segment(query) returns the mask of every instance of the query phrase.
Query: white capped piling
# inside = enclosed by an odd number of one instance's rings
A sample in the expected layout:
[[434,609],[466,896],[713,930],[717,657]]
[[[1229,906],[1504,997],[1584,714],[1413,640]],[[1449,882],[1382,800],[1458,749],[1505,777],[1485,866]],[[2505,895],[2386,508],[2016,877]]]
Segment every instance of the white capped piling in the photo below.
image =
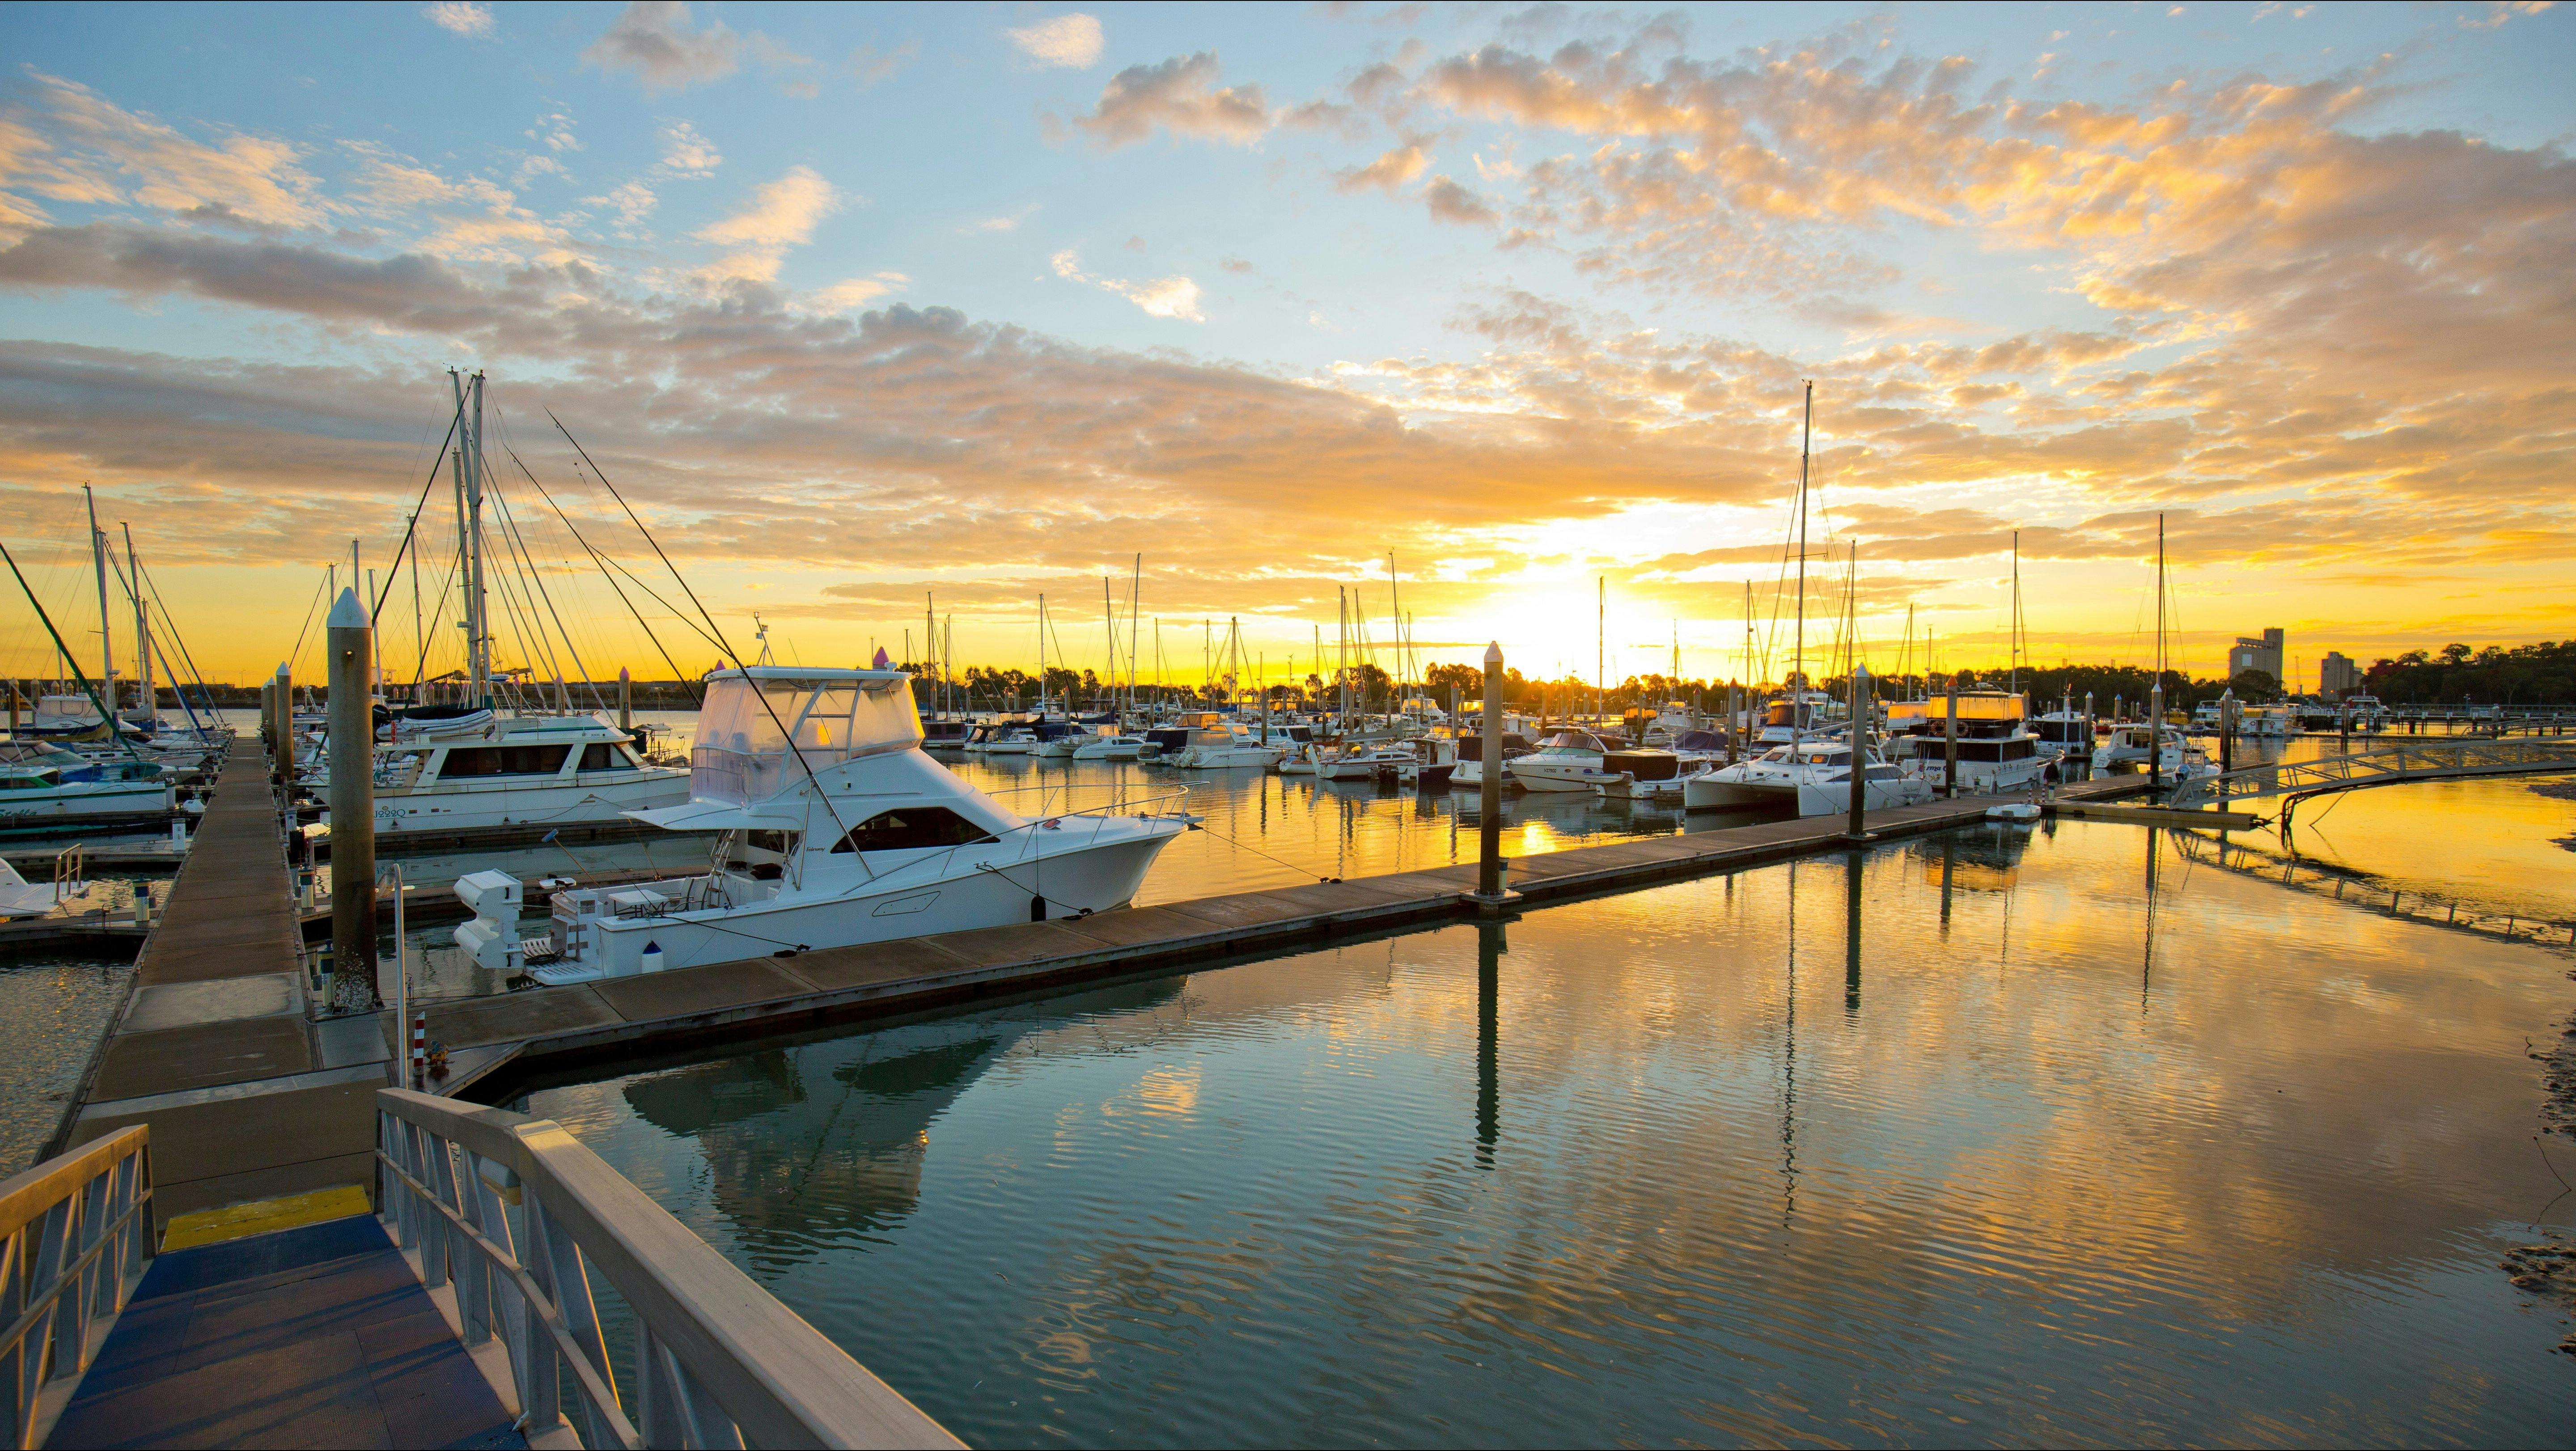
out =
[[1498,641],[1491,643],[1484,657],[1484,700],[1481,727],[1480,798],[1480,833],[1478,897],[1488,905],[1499,906],[1504,898],[1503,866],[1501,854],[1503,671],[1503,657]]
[[1856,841],[1865,840],[1867,835],[1864,825],[1867,754],[1874,703],[1871,678],[1865,667],[1855,667],[1850,682],[1851,731],[1850,736],[1851,760],[1847,838]]
[[333,977],[332,1001],[343,1009],[373,1011],[377,1007],[374,820],[372,782],[374,728],[368,683],[372,678],[372,633],[366,607],[347,589],[334,606],[327,620],[329,742],[328,804],[331,812]]
[[620,729],[632,733],[632,684],[631,673],[628,668],[621,667],[618,679],[618,722]]

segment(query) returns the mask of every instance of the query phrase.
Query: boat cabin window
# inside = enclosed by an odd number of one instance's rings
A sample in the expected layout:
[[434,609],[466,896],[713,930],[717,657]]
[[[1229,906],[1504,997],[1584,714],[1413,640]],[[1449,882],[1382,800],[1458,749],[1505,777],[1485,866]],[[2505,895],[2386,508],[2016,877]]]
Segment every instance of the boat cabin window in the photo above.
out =
[[441,781],[465,778],[508,776],[552,776],[557,775],[573,748],[567,744],[543,745],[454,747],[449,749],[437,777]]
[[904,850],[965,845],[996,839],[989,832],[944,807],[904,808],[883,812],[850,830],[830,851],[835,854],[857,851]]
[[634,769],[639,765],[629,749],[614,744],[602,742],[589,744],[584,747],[579,770],[586,771]]

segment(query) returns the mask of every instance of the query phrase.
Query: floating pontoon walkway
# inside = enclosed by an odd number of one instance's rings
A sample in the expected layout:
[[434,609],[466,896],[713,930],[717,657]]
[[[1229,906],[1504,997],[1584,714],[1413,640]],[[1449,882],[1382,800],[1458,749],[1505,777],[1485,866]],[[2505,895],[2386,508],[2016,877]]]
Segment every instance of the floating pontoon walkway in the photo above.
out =
[[[1475,864],[1268,890],[854,947],[814,951],[451,1002],[429,1008],[430,1036],[450,1050],[453,1071],[435,1092],[498,1103],[534,1077],[710,1040],[801,1031],[842,1020],[904,1012],[1072,981],[1250,955],[1474,915]],[[1509,887],[1528,905],[1623,890],[1844,849],[1846,818],[1836,816],[1622,841],[1511,859]],[[1917,835],[1975,823],[1998,798],[1981,798],[1870,812],[1865,822],[1873,839]],[[2123,777],[2069,787],[2070,799],[2101,800],[2145,792],[2146,777]]]

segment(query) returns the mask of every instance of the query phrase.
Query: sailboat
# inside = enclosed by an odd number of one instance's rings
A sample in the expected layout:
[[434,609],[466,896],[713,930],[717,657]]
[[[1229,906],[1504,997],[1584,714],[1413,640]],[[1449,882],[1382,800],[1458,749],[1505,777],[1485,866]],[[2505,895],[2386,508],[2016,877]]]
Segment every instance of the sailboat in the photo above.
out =
[[[1798,506],[1799,581],[1795,655],[1787,695],[1773,704],[1761,739],[1771,742],[1774,731],[1785,731],[1787,738],[1753,759],[1690,775],[1683,780],[1683,805],[1690,810],[1719,809],[1789,811],[1801,817],[1829,815],[1849,808],[1853,771],[1860,770],[1866,810],[1914,804],[1931,799],[1931,787],[1886,759],[1869,741],[1871,721],[1850,722],[1838,740],[1815,732],[1831,697],[1808,688],[1803,666],[1806,537],[1812,436],[1813,381],[1805,387]],[[1846,604],[1848,639],[1856,625],[1856,553],[1853,580]],[[1849,639],[1851,658],[1857,659],[1857,640]]]
[[[463,701],[391,712],[379,727],[373,761],[375,830],[381,834],[470,831],[512,826],[590,826],[621,822],[627,812],[679,805],[689,800],[690,771],[646,763],[629,732],[601,713],[574,712],[560,689],[552,709],[520,692],[512,705],[495,688],[514,685],[514,672],[494,670],[492,652],[497,636],[489,616],[487,542],[483,514],[488,480],[483,456],[484,375],[467,378],[450,369],[458,442],[448,458],[458,514],[466,658]],[[316,751],[299,782],[317,795],[328,795],[328,751]]]

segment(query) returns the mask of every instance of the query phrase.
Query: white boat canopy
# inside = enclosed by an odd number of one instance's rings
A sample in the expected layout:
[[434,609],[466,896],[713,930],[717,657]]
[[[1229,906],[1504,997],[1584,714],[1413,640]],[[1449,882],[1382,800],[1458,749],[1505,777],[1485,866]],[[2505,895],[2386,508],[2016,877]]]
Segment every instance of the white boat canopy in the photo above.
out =
[[[747,803],[765,800],[803,777],[807,768],[818,772],[859,757],[914,749],[924,739],[907,672],[902,671],[756,666],[709,674],[691,757],[691,795],[694,800]],[[788,742],[792,737],[803,768],[789,759]]]

